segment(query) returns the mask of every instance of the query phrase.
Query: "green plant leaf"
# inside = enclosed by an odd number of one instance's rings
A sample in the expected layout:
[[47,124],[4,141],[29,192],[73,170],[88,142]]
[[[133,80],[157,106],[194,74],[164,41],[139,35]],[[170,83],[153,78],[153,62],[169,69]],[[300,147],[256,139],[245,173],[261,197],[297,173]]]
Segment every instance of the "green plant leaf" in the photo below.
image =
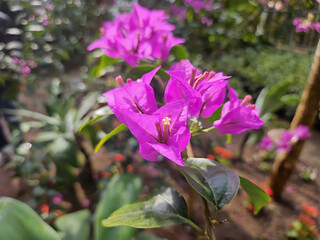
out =
[[98,120],[102,120],[103,118],[107,117],[112,114],[113,114],[109,106],[105,106],[103,107],[98,109],[90,113],[80,121],[78,130],[76,131],[80,132],[86,127],[91,124],[98,121]]
[[102,55],[100,59],[99,65],[97,70],[96,73],[96,77],[100,77],[104,75],[106,73],[105,69],[110,66],[120,61],[120,58],[114,59],[116,58],[112,58],[106,55]]
[[281,100],[281,97],[285,95],[287,92],[291,84],[290,82],[280,82],[272,87],[270,90],[268,88],[264,88],[260,93],[257,99],[255,104],[258,109],[260,109],[260,115],[262,118],[264,114],[268,113],[272,113],[280,109],[284,104]]
[[60,240],[58,233],[41,219],[29,206],[24,203],[14,199],[6,197],[2,197],[0,200],[0,239],[7,240],[20,240],[24,239],[41,240]]
[[220,106],[212,115],[211,117],[205,119],[208,121],[213,124],[213,122],[220,119],[222,108],[224,106]]
[[126,125],[122,124],[120,125],[114,129],[109,133],[104,136],[99,142],[96,146],[94,150],[94,152],[97,152],[106,141],[115,135],[127,129],[128,127]]
[[269,203],[271,199],[270,198],[268,194],[255,184],[253,183],[249,180],[243,177],[239,177],[241,186],[246,193],[247,193],[251,200],[253,205],[254,205],[254,214],[257,214],[261,209],[263,207]]
[[62,240],[85,240],[89,239],[90,229],[90,219],[91,215],[89,211],[90,210],[84,209],[86,210],[82,210],[64,215],[56,219],[55,223],[54,224],[59,231],[60,231],[62,236]]
[[76,121],[75,124],[78,125],[80,121],[88,112],[97,101],[97,99],[100,94],[96,93],[97,92],[93,92],[89,94],[81,100],[81,103],[78,109],[76,117]]
[[[144,74],[151,71],[155,69],[157,67],[150,65],[141,65],[136,67],[135,67],[131,69],[127,75],[125,76],[126,80],[128,78],[134,79],[133,80],[141,78]],[[166,80],[169,80],[170,77],[161,67],[157,73],[160,77]]]
[[183,45],[177,45],[172,47],[170,53],[175,56],[176,59],[181,60],[188,59],[189,57],[188,53],[186,49]]
[[172,225],[186,223],[190,224],[191,221],[188,218],[188,212],[187,205],[183,197],[177,192],[172,188],[168,187],[164,187],[157,190],[151,195],[137,202],[126,205],[112,213],[109,217],[102,222],[105,227],[124,226],[129,226],[137,228],[155,228]]
[[189,184],[203,197],[213,204],[219,210],[221,209],[233,199],[237,192],[239,187],[239,178],[232,170],[216,161],[214,161],[204,158],[190,158],[186,160],[186,166],[179,166],[178,168],[185,177]]
[[292,105],[294,106],[299,104],[300,100],[300,96],[296,94],[289,94],[282,96],[280,100],[282,100],[280,101],[287,105]]
[[116,175],[111,179],[107,186],[106,190],[104,191],[96,209],[94,223],[94,232],[96,240],[115,239],[127,240],[131,240],[136,230],[136,229],[129,227],[124,227],[106,228],[102,226],[102,220],[110,216],[110,214],[124,205],[135,201],[138,199],[142,186],[142,182],[141,177],[126,173]]

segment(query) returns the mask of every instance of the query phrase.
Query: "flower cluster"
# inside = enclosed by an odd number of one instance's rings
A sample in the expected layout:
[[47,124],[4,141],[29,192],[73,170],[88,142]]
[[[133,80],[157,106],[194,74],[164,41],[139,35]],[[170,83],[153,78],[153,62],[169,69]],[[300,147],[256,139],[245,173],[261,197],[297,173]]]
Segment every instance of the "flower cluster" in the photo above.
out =
[[31,71],[31,68],[35,68],[37,67],[37,63],[35,61],[31,60],[26,60],[28,61],[23,60],[19,60],[17,57],[13,57],[12,60],[12,61],[17,67],[18,71],[21,76],[25,77],[29,75]]
[[273,137],[268,135],[263,138],[259,144],[261,148],[268,150],[273,150],[276,145],[277,147],[277,151],[279,152],[283,152],[283,151],[287,152],[291,150],[291,146],[299,140],[303,140],[310,137],[312,135],[311,134],[308,127],[303,125],[299,125],[294,131],[284,130],[283,130],[280,138]]
[[[160,68],[159,67],[143,75],[141,79],[134,81],[128,78],[126,84],[120,76],[115,79],[120,87],[107,91],[104,95],[109,106],[118,119],[126,125],[139,142],[140,153],[143,158],[152,161],[157,161],[159,153],[179,165],[185,165],[181,157],[181,153],[189,143],[191,135],[187,125],[187,119],[191,117],[197,117],[201,116],[208,119],[217,109],[223,105],[221,113],[221,118],[212,124],[221,134],[235,134],[240,133],[248,129],[258,129],[263,123],[258,116],[258,111],[254,105],[248,103],[251,97],[247,96],[244,100],[238,98],[235,92],[228,84],[227,77],[221,73],[209,72],[202,72],[198,69],[194,68],[188,60],[181,62],[174,64],[168,72],[170,78],[165,90],[164,98],[167,104],[158,109],[155,98],[154,91],[150,85],[151,80]],[[224,104],[227,88],[229,88],[229,101]]]
[[314,30],[320,33],[320,22],[312,22],[307,19],[300,18],[296,18],[293,20],[293,24],[296,28],[296,32],[305,32],[305,33],[309,31],[310,30]]
[[172,32],[175,28],[175,26],[167,22],[168,15],[162,10],[150,10],[137,4],[133,4],[134,8],[133,12],[126,14],[119,14],[115,20],[104,22],[100,30],[102,36],[87,47],[89,51],[99,48],[108,56],[114,58],[122,58],[132,66],[136,66],[140,60],[145,59],[151,60],[160,59],[163,61],[168,57],[170,50],[173,46],[183,43],[183,39],[175,37]]
[[207,11],[211,11],[212,9],[212,5],[214,1],[215,0],[184,0],[184,2],[185,4],[193,7],[196,13],[198,13],[200,10],[205,9]]
[[299,220],[294,221],[290,226],[290,228],[287,232],[287,236],[291,238],[300,239],[318,239],[317,237],[319,233],[316,226],[316,222],[315,219],[317,218],[318,214],[318,209],[305,203],[303,203],[301,207],[301,212],[299,216]]

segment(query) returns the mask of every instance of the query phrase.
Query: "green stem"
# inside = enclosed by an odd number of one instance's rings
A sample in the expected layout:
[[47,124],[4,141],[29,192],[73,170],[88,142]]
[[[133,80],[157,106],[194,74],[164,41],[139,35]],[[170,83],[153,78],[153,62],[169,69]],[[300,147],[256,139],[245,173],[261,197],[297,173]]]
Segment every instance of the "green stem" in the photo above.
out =
[[187,223],[195,229],[202,234],[204,234],[205,231],[200,227],[190,220],[188,219]]
[[213,126],[209,128],[207,128],[202,130],[202,132],[208,132],[216,128]]

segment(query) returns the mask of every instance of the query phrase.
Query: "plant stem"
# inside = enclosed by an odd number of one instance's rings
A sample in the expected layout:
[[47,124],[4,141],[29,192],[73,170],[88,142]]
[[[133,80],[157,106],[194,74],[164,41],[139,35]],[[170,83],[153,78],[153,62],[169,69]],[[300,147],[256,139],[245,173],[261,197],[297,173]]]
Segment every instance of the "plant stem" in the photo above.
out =
[[199,232],[202,234],[204,234],[205,231],[193,222],[192,221],[188,219],[187,223],[194,228]]
[[207,128],[202,130],[202,132],[208,132],[216,128],[213,126],[209,128]]
[[[205,233],[209,240],[216,240],[216,238],[214,230],[214,225],[211,220],[213,220],[212,219],[208,204],[206,199],[204,199],[201,195],[201,198],[203,202],[205,219],[206,223],[206,228]],[[190,141],[186,149],[188,158],[193,158],[194,156],[194,154],[192,148]],[[194,201],[194,196],[191,196],[190,197],[189,204],[189,208],[192,207],[193,207]],[[197,228],[198,226],[191,222],[189,224],[200,232]],[[189,194],[191,195],[191,191],[189,191]],[[202,232],[203,233],[203,230],[201,228]],[[215,213],[216,215],[216,212]]]
[[205,219],[206,223],[206,234],[209,240],[216,240],[216,238],[214,230],[214,226],[211,220],[212,220],[211,215],[207,201],[205,198],[201,197],[202,199],[203,204],[204,208]]

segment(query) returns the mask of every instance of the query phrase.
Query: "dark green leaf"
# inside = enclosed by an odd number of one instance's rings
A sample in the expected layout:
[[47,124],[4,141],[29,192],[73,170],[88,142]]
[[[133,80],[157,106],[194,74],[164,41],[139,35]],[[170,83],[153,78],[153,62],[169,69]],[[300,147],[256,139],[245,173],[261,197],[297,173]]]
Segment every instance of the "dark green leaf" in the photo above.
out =
[[130,204],[126,205],[112,213],[107,219],[103,220],[103,224],[105,227],[124,226],[129,226],[137,228],[155,228],[172,225],[185,223],[189,223],[191,221],[188,218],[188,211],[186,203],[182,196],[178,193],[172,188],[167,187],[156,190],[153,194],[140,201]]
[[206,119],[208,121],[211,123],[213,123],[215,121],[220,119],[222,108],[222,106],[220,106],[212,115],[211,117]]
[[253,183],[249,180],[243,177],[240,177],[240,182],[241,186],[246,193],[247,193],[251,200],[253,205],[254,205],[254,214],[257,214],[260,210],[260,209],[266,205],[270,202],[270,198],[268,195],[268,194],[255,184]]
[[[134,80],[141,78],[144,74],[151,71],[155,69],[157,67],[150,65],[141,65],[131,69],[127,75],[125,76],[126,80],[128,78],[130,78]],[[157,73],[160,77],[166,80],[169,80],[170,77],[161,67]]]
[[177,45],[173,47],[172,46],[170,53],[171,51],[171,54],[175,56],[176,59],[181,60],[187,59],[189,58],[188,53],[186,49],[183,45]]
[[94,152],[97,152],[105,142],[113,136],[127,129],[127,126],[123,124],[120,125],[114,129],[109,133],[104,136],[99,142],[96,146],[94,150]]
[[178,168],[185,177],[189,184],[202,196],[210,202],[220,210],[233,199],[237,192],[239,187],[239,178],[232,170],[225,166],[215,161],[210,160],[205,158],[190,158],[186,160],[186,166],[179,166]]
[[58,233],[42,220],[29,206],[24,203],[17,200],[6,197],[2,197],[0,200],[0,239],[7,240],[20,240],[24,239],[41,240],[60,240]]
[[75,212],[64,215],[56,219],[55,224],[56,228],[61,232],[62,232],[62,240],[87,240],[89,239],[90,227],[90,219],[91,215],[88,209]]
[[103,193],[101,198],[98,204],[95,214],[94,227],[95,239],[98,240],[113,239],[130,240],[135,233],[136,229],[130,227],[126,227],[106,228],[102,226],[102,220],[110,216],[110,214],[124,205],[135,201],[138,199],[142,186],[142,181],[140,177],[134,175],[128,174],[120,174],[113,177],[108,184],[106,189]]

